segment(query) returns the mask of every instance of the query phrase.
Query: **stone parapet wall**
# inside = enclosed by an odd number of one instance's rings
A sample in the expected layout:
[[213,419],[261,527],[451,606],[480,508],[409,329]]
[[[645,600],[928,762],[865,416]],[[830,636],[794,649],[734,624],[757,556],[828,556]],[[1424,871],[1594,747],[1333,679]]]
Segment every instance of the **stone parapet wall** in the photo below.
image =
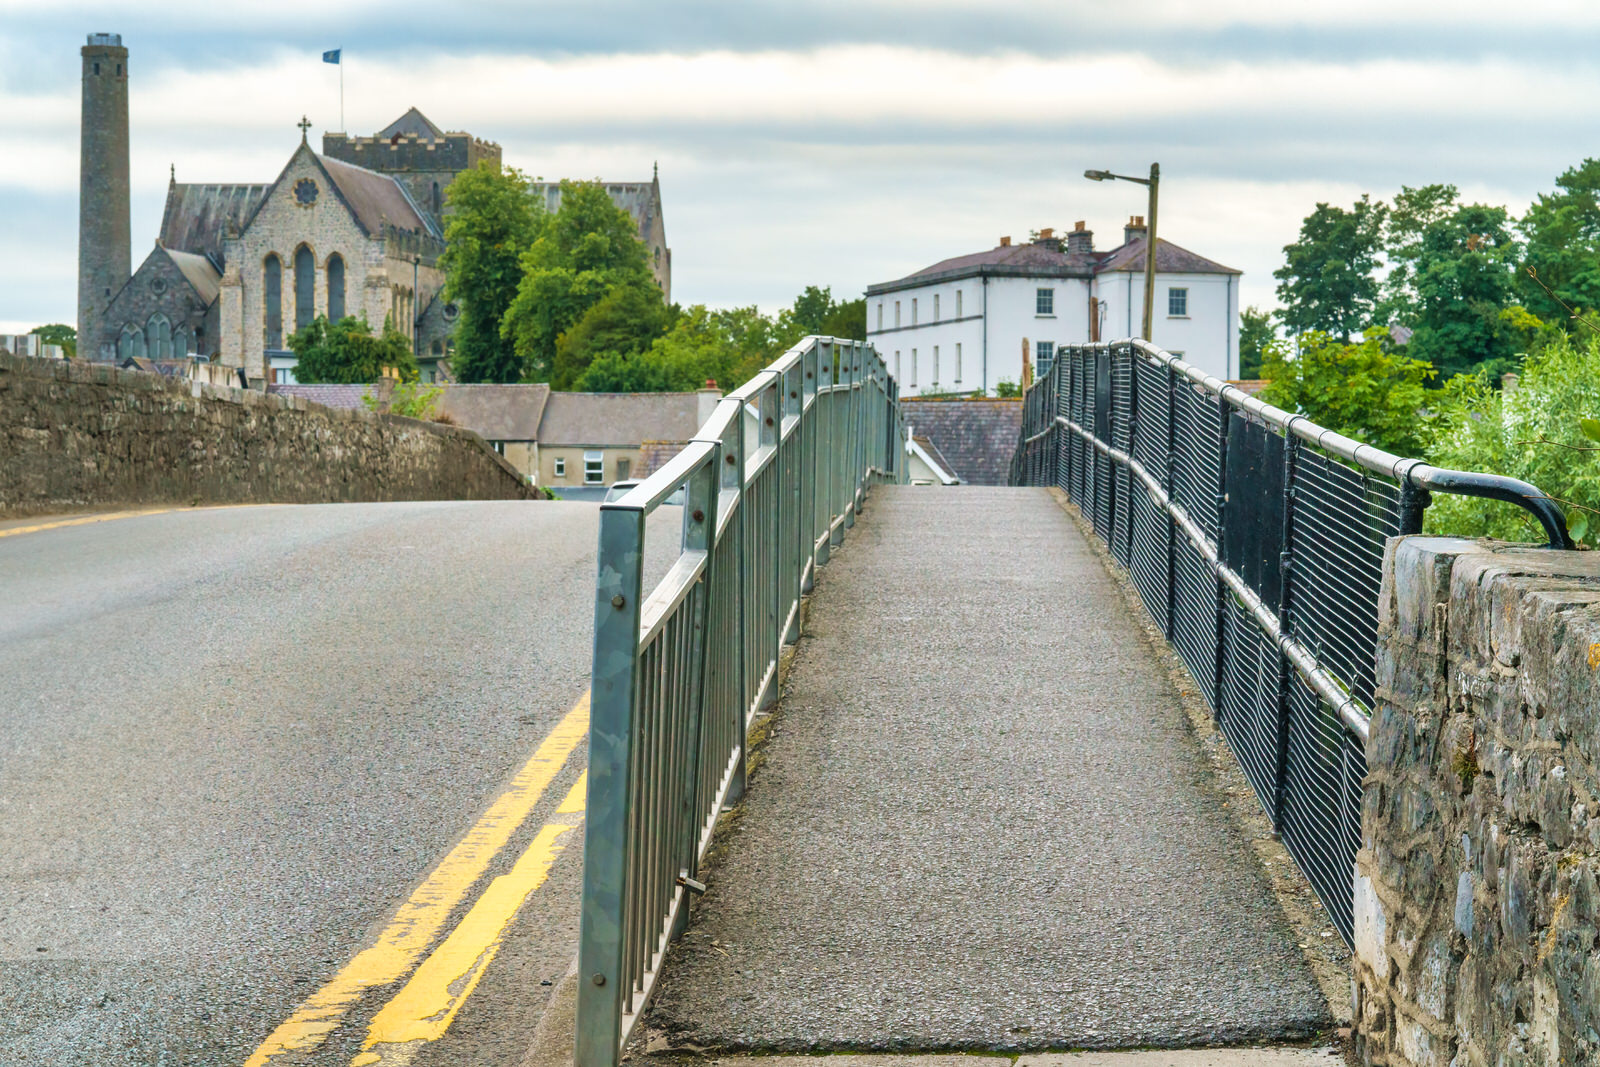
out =
[[527,499],[535,494],[525,478],[469,430],[399,417],[329,409],[296,397],[279,397],[77,361],[56,361],[0,355],[0,517],[112,506],[179,504],[363,502],[444,499]]
[[1563,553],[1419,536],[1393,540],[1389,547],[1380,612],[1379,689],[1370,742],[1355,890],[1356,1039],[1365,1063],[1427,1067],[1600,1064],[1600,553]]

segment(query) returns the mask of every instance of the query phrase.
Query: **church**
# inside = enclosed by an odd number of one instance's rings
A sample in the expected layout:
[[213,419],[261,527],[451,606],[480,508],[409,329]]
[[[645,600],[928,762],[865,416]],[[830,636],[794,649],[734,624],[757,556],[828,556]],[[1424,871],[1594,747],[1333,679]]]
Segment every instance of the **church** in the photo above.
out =
[[[100,34],[84,50],[85,120],[80,195],[80,221],[79,350],[87,359],[172,361],[195,355],[241,369],[253,388],[292,381],[296,359],[286,339],[317,316],[363,315],[376,331],[389,323],[411,340],[425,382],[447,380],[458,308],[443,299],[445,192],[458,174],[485,161],[501,162],[501,146],[463,132],[445,132],[414,107],[372,137],[325,133],[320,154],[309,145],[309,121],[300,121],[301,140],[276,178],[266,183],[191,184],[178,182],[173,168],[156,246],[130,276],[127,248],[127,52],[117,35]],[[646,183],[603,183],[614,202],[634,216],[665,300],[670,300],[670,249],[666,246],[658,176]],[[532,194],[551,211],[559,206],[559,183],[537,183]]]

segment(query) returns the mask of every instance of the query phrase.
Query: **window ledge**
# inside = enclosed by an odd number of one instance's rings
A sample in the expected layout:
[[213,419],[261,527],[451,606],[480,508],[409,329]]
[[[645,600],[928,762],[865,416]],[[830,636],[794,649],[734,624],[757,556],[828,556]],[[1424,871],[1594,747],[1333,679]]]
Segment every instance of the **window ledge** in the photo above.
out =
[[1191,318],[1190,316],[1186,315],[1173,315],[1169,314],[1166,318],[1172,319],[1187,320]]
[[1058,316],[1052,313],[1048,314],[1044,313],[1036,313],[1035,317],[1042,319],[1054,319]]

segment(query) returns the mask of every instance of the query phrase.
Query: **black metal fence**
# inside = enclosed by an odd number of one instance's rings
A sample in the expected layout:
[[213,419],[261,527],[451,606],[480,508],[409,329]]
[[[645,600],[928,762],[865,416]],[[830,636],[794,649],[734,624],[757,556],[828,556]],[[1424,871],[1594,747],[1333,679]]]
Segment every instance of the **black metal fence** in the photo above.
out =
[[1348,943],[1352,937],[1352,899],[1368,721],[1374,702],[1379,590],[1387,538],[1420,531],[1431,490],[1502,499],[1533,511],[1556,547],[1570,547],[1560,509],[1533,486],[1509,478],[1441,469],[1357,442],[1268,405],[1140,340],[1060,349],[1053,367],[1026,393],[1021,442],[1012,462],[1012,485],[1054,485],[1064,490],[1131,576],[1143,603],[1197,682],[1267,813]]

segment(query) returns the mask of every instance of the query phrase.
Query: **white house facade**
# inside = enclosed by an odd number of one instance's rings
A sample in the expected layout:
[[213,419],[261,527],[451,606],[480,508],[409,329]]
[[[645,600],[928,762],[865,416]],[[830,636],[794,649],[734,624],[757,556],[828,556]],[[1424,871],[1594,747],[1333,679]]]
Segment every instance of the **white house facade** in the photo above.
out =
[[[1125,227],[1123,244],[1111,251],[1095,251],[1092,234],[1080,221],[1064,241],[1047,228],[1027,244],[1014,244],[1006,237],[992,250],[945,260],[898,280],[867,288],[867,338],[883,354],[906,397],[934,393],[993,393],[1000,380],[1021,383],[1024,345],[1036,374],[1048,369],[1059,345],[1138,336],[1142,327],[1145,243],[1144,219],[1136,217]],[[1240,273],[1158,238],[1153,340],[1158,344],[1219,378],[1231,378],[1237,371],[1238,285]]]

